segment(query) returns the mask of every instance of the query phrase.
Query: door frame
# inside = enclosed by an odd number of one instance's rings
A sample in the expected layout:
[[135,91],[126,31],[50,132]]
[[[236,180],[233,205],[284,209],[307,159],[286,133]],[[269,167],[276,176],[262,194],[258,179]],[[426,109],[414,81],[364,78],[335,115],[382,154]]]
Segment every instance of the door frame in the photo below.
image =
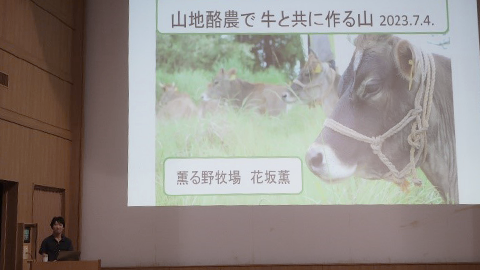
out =
[[1,235],[0,254],[0,269],[4,270],[9,269],[15,269],[17,262],[17,244],[17,238],[18,228],[17,224],[18,204],[18,182],[0,180],[0,184],[3,186],[2,199],[2,204],[1,227],[0,231]]

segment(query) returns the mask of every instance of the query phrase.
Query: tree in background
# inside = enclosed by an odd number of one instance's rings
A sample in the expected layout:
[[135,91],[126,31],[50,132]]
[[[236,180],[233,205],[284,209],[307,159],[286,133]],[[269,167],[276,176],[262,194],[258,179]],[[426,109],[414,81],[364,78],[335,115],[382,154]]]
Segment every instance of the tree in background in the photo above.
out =
[[293,74],[296,65],[299,60],[302,67],[305,61],[302,49],[301,39],[299,35],[238,35],[234,37],[238,42],[252,45],[251,51],[255,57],[255,63],[254,68],[258,70],[271,67],[274,67],[280,70]]
[[157,32],[157,69],[161,68],[170,72],[175,72],[180,70],[191,69],[191,70],[200,69],[212,71],[220,64],[229,62],[233,62],[242,66],[237,68],[244,68],[256,71],[260,71],[273,67],[292,76],[298,61],[303,66],[304,60],[301,43],[299,35],[203,35],[199,34],[191,35],[175,35],[161,34]]
[[157,57],[156,61],[157,69],[161,68],[170,72],[174,72],[188,69],[193,70],[200,69],[212,71],[217,63],[222,62],[228,59],[234,59],[246,68],[253,68],[254,58],[250,50],[252,45],[235,42],[234,37],[230,35],[177,35],[161,34],[157,32],[157,47],[156,51]]

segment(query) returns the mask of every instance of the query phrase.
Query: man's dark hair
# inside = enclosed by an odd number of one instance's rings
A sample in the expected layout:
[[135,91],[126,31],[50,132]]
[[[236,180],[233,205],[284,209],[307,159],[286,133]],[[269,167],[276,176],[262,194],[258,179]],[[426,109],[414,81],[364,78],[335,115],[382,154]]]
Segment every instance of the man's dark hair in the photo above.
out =
[[53,218],[50,224],[51,228],[53,229],[54,224],[57,222],[63,225],[64,228],[65,226],[65,221],[63,217],[59,216],[57,217],[53,217]]

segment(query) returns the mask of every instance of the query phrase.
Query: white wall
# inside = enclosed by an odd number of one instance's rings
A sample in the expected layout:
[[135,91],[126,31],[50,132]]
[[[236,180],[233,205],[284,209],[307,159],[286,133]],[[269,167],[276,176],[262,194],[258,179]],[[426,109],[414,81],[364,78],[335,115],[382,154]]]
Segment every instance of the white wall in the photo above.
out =
[[480,206],[452,206],[448,205],[422,206],[320,206],[182,207],[127,207],[128,77],[127,71],[128,31],[128,0],[87,0],[86,18],[85,123],[81,242],[82,260],[101,259],[104,267],[170,265],[296,264],[337,263],[468,262],[480,262]]

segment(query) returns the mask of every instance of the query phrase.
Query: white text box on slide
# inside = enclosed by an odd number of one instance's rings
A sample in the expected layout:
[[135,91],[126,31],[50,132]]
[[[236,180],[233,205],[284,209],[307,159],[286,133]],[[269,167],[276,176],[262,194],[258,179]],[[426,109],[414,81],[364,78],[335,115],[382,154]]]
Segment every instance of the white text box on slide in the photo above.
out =
[[289,33],[433,33],[443,33],[449,30],[448,7],[448,0],[383,0],[380,5],[378,0],[348,1],[330,1],[322,0],[314,2],[310,0],[283,1],[273,0],[231,0],[227,1],[207,0],[158,0],[158,17],[157,26],[160,33]]
[[166,194],[171,195],[206,195],[229,194],[299,194],[302,190],[302,161],[298,158],[280,157],[278,158],[170,158],[165,161],[164,166],[164,185]]

